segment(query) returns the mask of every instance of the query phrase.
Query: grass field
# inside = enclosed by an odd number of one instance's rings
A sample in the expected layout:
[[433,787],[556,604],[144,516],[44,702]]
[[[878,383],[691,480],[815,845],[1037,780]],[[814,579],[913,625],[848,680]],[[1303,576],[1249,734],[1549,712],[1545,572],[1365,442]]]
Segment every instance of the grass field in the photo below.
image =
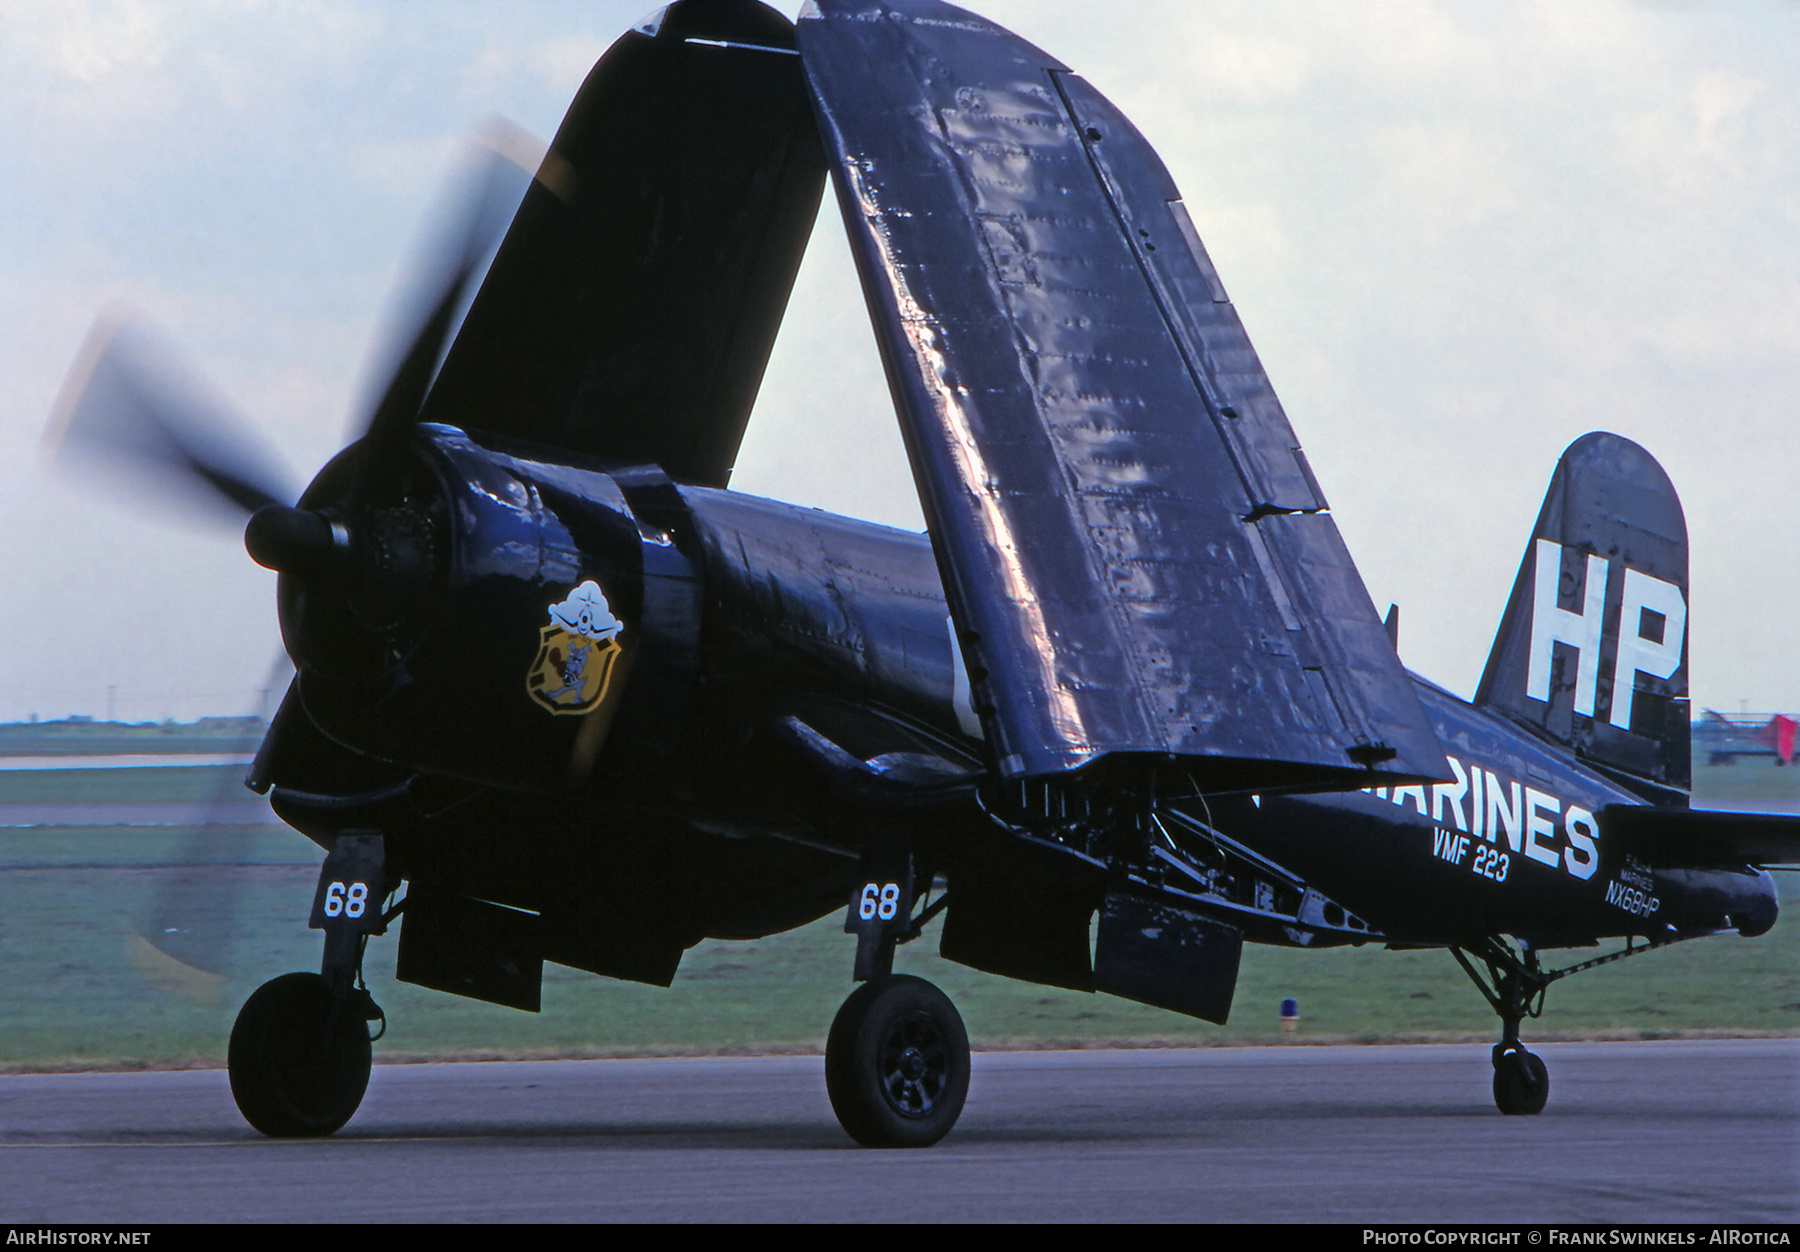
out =
[[[0,1069],[57,1069],[220,1065],[235,1008],[256,984],[275,973],[317,966],[319,938],[303,924],[320,855],[304,839],[278,829],[232,832],[140,828],[0,830]],[[835,917],[789,934],[751,943],[705,943],[689,954],[672,989],[647,988],[547,966],[542,1015],[523,1014],[394,983],[392,937],[371,944],[369,980],[392,1025],[376,1053],[381,1060],[817,1050],[846,991],[853,944]],[[1376,946],[1315,953],[1248,947],[1229,1025],[1218,1027],[1102,995],[1059,992],[987,976],[938,959],[934,926],[921,941],[901,950],[896,968],[936,981],[955,999],[977,1048],[1279,1042],[1278,1006],[1285,997],[1300,1002],[1298,1042],[1484,1040],[1498,1036],[1494,1015],[1444,952],[1388,952]],[[1728,936],[1652,952],[1553,986],[1544,1019],[1526,1025],[1526,1039],[1800,1033],[1800,924],[1789,919],[1758,940]],[[0,774],[0,804],[205,800],[239,773],[229,768]],[[177,878],[187,881],[233,940],[231,978],[207,982],[145,961],[133,928],[155,893]],[[1749,762],[1700,772],[1700,790],[1721,800],[1782,800],[1800,790],[1800,773]],[[1800,897],[1800,881],[1790,881],[1783,896]],[[197,873],[180,866],[213,861]]]
[[218,800],[241,801],[255,798],[243,788],[244,766],[200,766],[175,768],[63,769],[0,771],[0,805],[51,804],[204,803]]

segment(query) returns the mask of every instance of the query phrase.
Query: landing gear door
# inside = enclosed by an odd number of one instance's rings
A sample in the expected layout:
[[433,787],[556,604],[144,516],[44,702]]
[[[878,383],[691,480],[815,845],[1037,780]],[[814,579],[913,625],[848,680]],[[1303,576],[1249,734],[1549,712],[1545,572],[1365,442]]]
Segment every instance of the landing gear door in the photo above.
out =
[[310,928],[359,934],[379,933],[384,929],[382,903],[386,893],[383,838],[380,834],[345,834],[338,835],[322,867],[309,922]]
[[859,936],[854,978],[860,982],[891,972],[892,940],[908,930],[912,919],[913,897],[913,858],[903,841],[877,841],[863,854],[863,874],[853,894],[845,921],[845,932]]
[[1242,933],[1236,928],[1204,916],[1124,894],[1108,893],[1101,910],[1095,954],[1094,989],[1219,1024],[1226,1023],[1234,993],[1242,947]]

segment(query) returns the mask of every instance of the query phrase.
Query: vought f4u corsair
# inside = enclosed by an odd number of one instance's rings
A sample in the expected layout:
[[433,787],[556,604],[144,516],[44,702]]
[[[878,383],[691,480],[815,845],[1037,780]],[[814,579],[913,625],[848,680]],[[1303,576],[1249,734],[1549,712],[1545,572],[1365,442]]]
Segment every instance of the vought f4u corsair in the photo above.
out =
[[[1134,127],[1081,77],[1008,31],[936,0],[811,0],[795,23],[752,0],[681,0],[629,31],[598,61],[520,199],[478,211],[365,427],[294,502],[103,334],[75,373],[61,415],[70,439],[125,452],[240,506],[251,556],[278,572],[281,631],[297,672],[250,773],[281,817],[327,850],[311,918],[324,935],[322,968],[268,981],[244,1004],[229,1042],[231,1088],[247,1120],[270,1136],[330,1134],[352,1117],[367,1084],[377,1008],[361,980],[368,940],[396,928],[400,980],[535,1012],[544,961],[662,986],[701,939],[754,939],[844,910],[858,985],[830,1027],[824,1065],[832,1107],[866,1146],[928,1146],[957,1122],[969,1083],[968,1037],[940,990],[892,971],[894,950],[939,917],[945,958],[1016,979],[1117,995],[1223,1023],[1245,943],[1448,948],[1497,1011],[1493,1098],[1511,1115],[1544,1108],[1548,1075],[1519,1037],[1552,981],[1610,959],[1701,935],[1763,933],[1777,916],[1768,865],[1794,861],[1800,833],[1788,819],[1690,811],[1686,531],[1675,490],[1648,453],[1610,433],[1582,437],[1557,466],[1473,704],[1407,674],[1340,538],[1323,495],[1168,172]],[[929,530],[918,536],[725,489],[827,181],[842,212]],[[1621,952],[1553,969],[1543,953],[1605,942]]]

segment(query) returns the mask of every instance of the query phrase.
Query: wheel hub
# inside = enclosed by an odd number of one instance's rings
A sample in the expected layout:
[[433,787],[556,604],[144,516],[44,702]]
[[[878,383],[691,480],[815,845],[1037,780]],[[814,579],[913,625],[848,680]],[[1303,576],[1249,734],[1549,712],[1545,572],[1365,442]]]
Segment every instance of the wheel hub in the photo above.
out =
[[881,1051],[881,1089],[891,1107],[902,1116],[917,1119],[929,1116],[936,1107],[947,1085],[949,1072],[949,1052],[943,1032],[928,1014],[912,1013],[899,1018],[890,1026],[883,1039]]

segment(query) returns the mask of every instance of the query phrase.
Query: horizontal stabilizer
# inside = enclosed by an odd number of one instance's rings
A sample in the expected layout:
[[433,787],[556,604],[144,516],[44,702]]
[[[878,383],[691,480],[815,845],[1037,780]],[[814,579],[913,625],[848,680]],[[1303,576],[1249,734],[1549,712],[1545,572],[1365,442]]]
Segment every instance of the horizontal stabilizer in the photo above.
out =
[[1658,868],[1711,868],[1800,866],[1800,817],[1621,805],[1610,805],[1598,813],[1601,843],[1635,856]]
[[1072,771],[1109,754],[1178,754],[1209,789],[1226,788],[1256,772],[1264,787],[1366,786],[1370,770],[1407,777],[1447,777],[1444,758],[1258,360],[1161,161],[1121,113],[1059,63],[1000,27],[934,0],[815,0],[797,23],[801,55],[980,714],[1007,778]]

